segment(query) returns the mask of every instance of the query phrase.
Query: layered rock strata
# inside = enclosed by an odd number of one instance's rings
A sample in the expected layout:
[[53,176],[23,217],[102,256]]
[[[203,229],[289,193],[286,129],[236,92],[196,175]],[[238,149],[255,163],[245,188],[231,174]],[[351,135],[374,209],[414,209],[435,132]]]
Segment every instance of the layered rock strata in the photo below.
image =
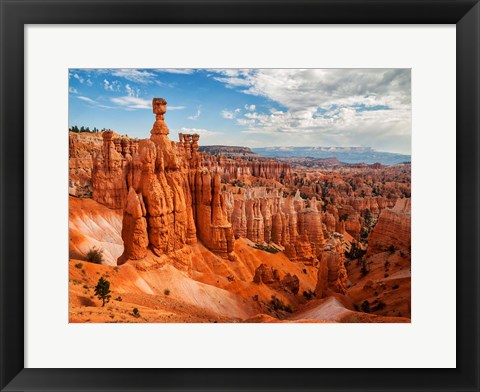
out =
[[91,198],[93,193],[92,173],[93,169],[93,157],[101,150],[102,140],[96,135],[87,135],[75,133],[69,133],[69,195],[82,198]]
[[102,132],[103,140],[102,148],[95,157],[93,161],[92,179],[93,187],[93,192],[92,196],[94,200],[112,209],[125,209],[128,192],[129,187],[137,187],[140,179],[141,168],[141,164],[138,153],[138,141],[126,138],[114,138],[111,130]]
[[318,277],[315,292],[317,298],[322,298],[331,295],[332,293],[345,294],[347,290],[347,283],[348,279],[347,272],[344,265],[345,259],[344,252],[345,246],[343,237],[337,233],[330,238],[323,248],[319,262],[318,269]]
[[212,155],[205,153],[201,153],[202,166],[210,170],[215,170],[219,172],[221,176],[221,180],[225,182],[229,182],[240,179],[245,176],[251,176],[279,181],[290,178],[292,174],[290,164],[263,158],[244,158],[246,157],[229,158],[222,155]]
[[247,188],[241,198],[235,198],[231,192],[226,195],[227,203],[230,207],[231,212],[230,219],[232,223],[233,231],[236,238],[244,237],[258,244],[269,243],[274,243],[283,247],[287,256],[294,261],[313,262],[319,255],[325,242],[321,211],[318,201],[314,198],[306,201],[300,197],[298,193],[294,196],[283,197],[277,190],[267,191],[264,187],[258,188]]
[[368,245],[367,256],[380,252],[397,250],[410,251],[411,245],[411,198],[404,198],[398,200],[393,208],[389,209],[385,209],[381,212],[377,223],[368,238]]
[[[199,135],[180,134],[179,144],[168,139],[169,130],[164,120],[167,102],[161,98],[154,98],[152,104],[156,120],[151,131],[150,139],[140,141],[139,148],[140,175],[132,181],[127,181],[128,196],[124,213],[122,236],[125,244],[125,251],[118,262],[122,263],[129,259],[139,259],[145,257],[148,248],[158,256],[176,251],[196,242],[197,237],[211,250],[224,257],[233,258],[234,237],[231,224],[227,218],[226,204],[220,190],[220,176],[201,168],[198,150]],[[104,161],[108,160],[117,177],[124,178],[129,171],[120,172],[120,157],[109,143],[108,154],[103,156]],[[114,181],[107,181],[113,189],[120,189],[118,194],[123,196],[124,189]]]

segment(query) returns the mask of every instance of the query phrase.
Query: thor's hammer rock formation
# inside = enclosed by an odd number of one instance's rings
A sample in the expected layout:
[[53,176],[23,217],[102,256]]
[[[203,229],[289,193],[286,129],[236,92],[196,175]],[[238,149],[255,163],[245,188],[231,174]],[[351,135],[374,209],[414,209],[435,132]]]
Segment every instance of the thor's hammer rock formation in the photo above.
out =
[[225,202],[220,189],[220,175],[208,171],[200,166],[200,157],[198,151],[198,135],[180,134],[180,142],[176,143],[168,138],[169,130],[164,119],[168,104],[164,98],[153,98],[152,105],[156,120],[151,131],[150,139],[141,141],[139,145],[139,159],[141,163],[141,174],[138,182],[130,182],[123,220],[122,236],[125,249],[118,261],[119,265],[130,259],[143,259],[147,254],[149,249],[157,256],[173,252],[195,243],[198,237],[206,247],[223,257],[233,259],[234,236],[231,223],[228,222]]

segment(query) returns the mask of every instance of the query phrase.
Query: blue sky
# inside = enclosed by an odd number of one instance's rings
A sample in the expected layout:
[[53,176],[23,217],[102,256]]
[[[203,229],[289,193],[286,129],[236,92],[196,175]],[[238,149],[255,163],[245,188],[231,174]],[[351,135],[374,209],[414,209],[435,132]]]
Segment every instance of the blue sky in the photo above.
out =
[[411,154],[411,82],[410,69],[159,69],[69,69],[69,127],[73,125],[112,129],[118,133],[140,138],[148,138],[150,130],[155,119],[151,107],[152,97],[164,97],[168,102],[166,120],[172,139],[177,140],[178,132],[200,133],[200,145],[214,144],[237,145],[252,147],[285,146],[354,146],[371,147],[381,151]]

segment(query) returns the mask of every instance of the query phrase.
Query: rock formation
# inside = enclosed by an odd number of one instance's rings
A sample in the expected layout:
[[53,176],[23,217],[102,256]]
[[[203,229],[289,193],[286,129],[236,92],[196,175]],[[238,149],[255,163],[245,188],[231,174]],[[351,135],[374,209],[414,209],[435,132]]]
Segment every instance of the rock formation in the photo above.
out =
[[[108,148],[103,148],[103,167],[108,167],[109,171],[104,174],[106,177],[114,171],[115,179],[106,178],[108,193],[117,203],[123,202],[123,196],[126,200],[123,223],[122,235],[125,245],[125,250],[118,263],[122,263],[129,259],[140,259],[146,256],[148,247],[157,256],[171,253],[196,242],[197,237],[211,250],[226,258],[233,258],[234,237],[231,224],[227,218],[226,204],[220,189],[220,176],[201,168],[198,150],[199,135],[180,134],[180,143],[175,143],[168,138],[169,130],[164,120],[167,102],[161,98],[154,98],[152,104],[156,120],[151,131],[150,139],[141,141],[139,145],[139,158],[141,174],[133,170],[134,180],[128,175],[133,171],[120,165],[121,159],[107,135],[103,138]],[[128,199],[124,194],[128,185]]]
[[317,284],[315,291],[317,297],[322,298],[334,293],[345,294],[347,290],[347,272],[344,265],[345,258],[344,253],[345,247],[343,243],[343,237],[338,234],[334,234],[325,245],[322,251],[319,264]]
[[138,149],[138,144],[136,140],[125,138],[114,138],[112,130],[107,130],[102,133],[103,139],[103,144],[101,149],[94,159],[93,164],[92,176],[93,190],[93,199],[98,202],[110,208],[117,209],[123,209],[126,204],[129,186],[137,187],[140,177],[141,165],[137,151]]
[[210,170],[213,169],[220,172],[221,178],[224,182],[228,182],[250,176],[279,181],[290,178],[292,174],[290,164],[273,160],[261,157],[249,158],[244,157],[230,158],[220,155],[210,155],[206,153],[201,153],[202,166]]
[[100,151],[102,143],[100,138],[95,135],[88,134],[70,133],[69,138],[69,194],[76,197],[87,198],[92,197],[93,191],[92,175],[93,167],[93,157]]
[[381,212],[377,223],[373,230],[370,234],[368,240],[368,245],[367,256],[377,253],[389,250],[401,250],[410,252],[411,244],[411,198],[404,198],[398,200],[393,208],[389,209],[385,209]]
[[276,290],[282,290],[295,295],[298,294],[299,289],[300,285],[300,281],[297,275],[288,273],[281,278],[278,270],[273,268],[274,267],[269,267],[265,264],[261,264],[255,271],[253,282],[257,284],[265,284]]
[[321,213],[316,198],[306,201],[298,195],[284,197],[276,190],[268,192],[265,188],[247,188],[241,198],[234,198],[231,193],[227,198],[233,206],[231,218],[234,233],[236,238],[244,237],[258,244],[273,243],[282,246],[285,250],[285,254],[293,261],[313,262],[320,253],[325,241],[324,236]]

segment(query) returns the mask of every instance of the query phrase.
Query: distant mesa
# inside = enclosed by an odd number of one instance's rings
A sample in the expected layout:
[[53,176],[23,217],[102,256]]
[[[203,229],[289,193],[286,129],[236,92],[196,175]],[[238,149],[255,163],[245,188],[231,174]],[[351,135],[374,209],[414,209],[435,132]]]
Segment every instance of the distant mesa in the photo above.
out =
[[207,153],[213,155],[222,155],[226,157],[233,158],[239,157],[244,158],[252,157],[253,158],[257,158],[260,156],[247,147],[237,146],[213,145],[209,146],[203,146],[199,147],[199,151]]
[[390,165],[403,163],[411,160],[410,155],[377,151],[369,147],[265,147],[261,148],[252,148],[253,152],[266,157],[277,158],[298,157],[322,158],[320,159],[331,158],[336,158],[342,162],[352,164],[362,163],[369,164],[379,163],[383,165]]

